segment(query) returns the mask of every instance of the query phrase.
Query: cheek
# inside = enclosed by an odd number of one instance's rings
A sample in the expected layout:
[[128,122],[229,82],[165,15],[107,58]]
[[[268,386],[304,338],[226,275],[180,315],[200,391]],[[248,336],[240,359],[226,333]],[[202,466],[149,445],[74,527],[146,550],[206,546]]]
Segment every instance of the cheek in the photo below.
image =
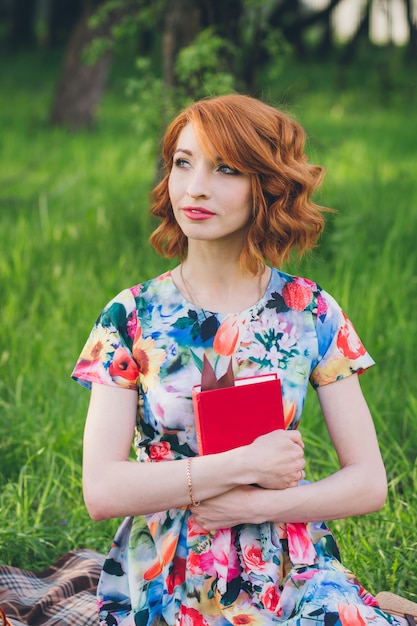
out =
[[236,196],[240,198],[240,203],[241,201],[242,206],[248,207],[252,207],[252,188],[250,180],[251,179],[245,178],[240,181],[239,189],[236,189]]
[[175,184],[175,177],[170,176],[168,180],[168,193],[172,209],[172,213],[174,217],[176,222],[178,222],[178,207],[180,199],[178,191],[178,185]]
[[171,174],[168,180],[168,192],[171,203],[174,209],[178,204],[181,200],[184,194],[184,185],[182,179],[177,175],[171,173]]
[[244,207],[244,213],[247,215],[248,221],[251,216],[253,212],[253,203],[252,194],[250,189],[246,190],[241,190],[241,196],[240,194],[241,202],[241,206]]

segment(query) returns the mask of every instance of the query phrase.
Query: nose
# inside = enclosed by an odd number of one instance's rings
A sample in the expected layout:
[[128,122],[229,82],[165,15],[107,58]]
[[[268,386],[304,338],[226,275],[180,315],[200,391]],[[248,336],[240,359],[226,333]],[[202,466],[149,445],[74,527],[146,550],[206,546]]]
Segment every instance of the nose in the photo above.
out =
[[209,173],[202,167],[197,167],[190,171],[190,177],[187,188],[187,194],[192,198],[198,198],[202,197],[207,198],[210,194]]

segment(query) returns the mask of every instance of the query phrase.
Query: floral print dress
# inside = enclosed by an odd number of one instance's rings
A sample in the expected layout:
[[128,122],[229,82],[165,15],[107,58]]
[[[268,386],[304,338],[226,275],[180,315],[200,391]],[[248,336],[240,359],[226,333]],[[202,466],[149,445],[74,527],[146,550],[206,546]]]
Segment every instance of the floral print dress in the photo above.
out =
[[[177,289],[169,272],[122,292],[107,305],[99,317],[74,369],[73,378],[88,388],[92,382],[138,390],[137,433],[135,444],[139,462],[169,462],[198,454],[191,396],[192,386],[200,383],[204,354],[219,371],[232,354],[235,378],[274,372],[281,379],[286,428],[298,428],[309,381],[315,388],[364,370],[374,364],[349,320],[332,297],[313,282],[273,269],[266,293],[256,305],[238,314],[217,314],[202,310],[187,301]],[[97,592],[100,624],[111,626],[145,626],[159,624],[192,626],[263,625],[272,624],[346,626],[382,625],[396,622],[379,609],[374,599],[340,563],[335,541],[325,523],[245,524],[208,533],[195,522],[188,509],[184,507],[125,519],[119,528],[103,568]]]

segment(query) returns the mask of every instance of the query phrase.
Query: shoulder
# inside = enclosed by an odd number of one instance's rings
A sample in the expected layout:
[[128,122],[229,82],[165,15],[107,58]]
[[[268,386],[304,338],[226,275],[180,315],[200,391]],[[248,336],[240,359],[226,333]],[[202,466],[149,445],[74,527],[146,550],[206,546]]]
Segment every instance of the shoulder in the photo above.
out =
[[172,283],[169,272],[166,272],[158,276],[122,290],[108,302],[104,310],[119,305],[123,306],[128,313],[139,307],[141,302],[144,298],[148,300],[158,295],[162,295],[170,286]]
[[322,316],[328,311],[329,304],[333,304],[334,300],[318,283],[308,278],[289,274],[273,267],[269,292],[270,298],[267,303],[267,308],[274,308],[280,311],[287,311],[291,310],[300,312],[307,311],[317,315]]

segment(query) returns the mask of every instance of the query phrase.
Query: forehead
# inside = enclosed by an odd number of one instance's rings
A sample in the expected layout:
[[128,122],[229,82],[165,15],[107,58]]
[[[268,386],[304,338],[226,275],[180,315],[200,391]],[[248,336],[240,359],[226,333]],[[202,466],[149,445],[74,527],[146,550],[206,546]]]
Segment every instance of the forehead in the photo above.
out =
[[185,148],[189,149],[196,146],[201,149],[198,141],[192,124],[188,122],[180,132],[176,144],[176,150],[180,149]]
[[187,152],[202,153],[211,160],[216,161],[219,157],[218,150],[215,149],[208,139],[205,133],[200,129],[190,122],[184,126],[179,135],[176,143],[175,150],[182,150]]

